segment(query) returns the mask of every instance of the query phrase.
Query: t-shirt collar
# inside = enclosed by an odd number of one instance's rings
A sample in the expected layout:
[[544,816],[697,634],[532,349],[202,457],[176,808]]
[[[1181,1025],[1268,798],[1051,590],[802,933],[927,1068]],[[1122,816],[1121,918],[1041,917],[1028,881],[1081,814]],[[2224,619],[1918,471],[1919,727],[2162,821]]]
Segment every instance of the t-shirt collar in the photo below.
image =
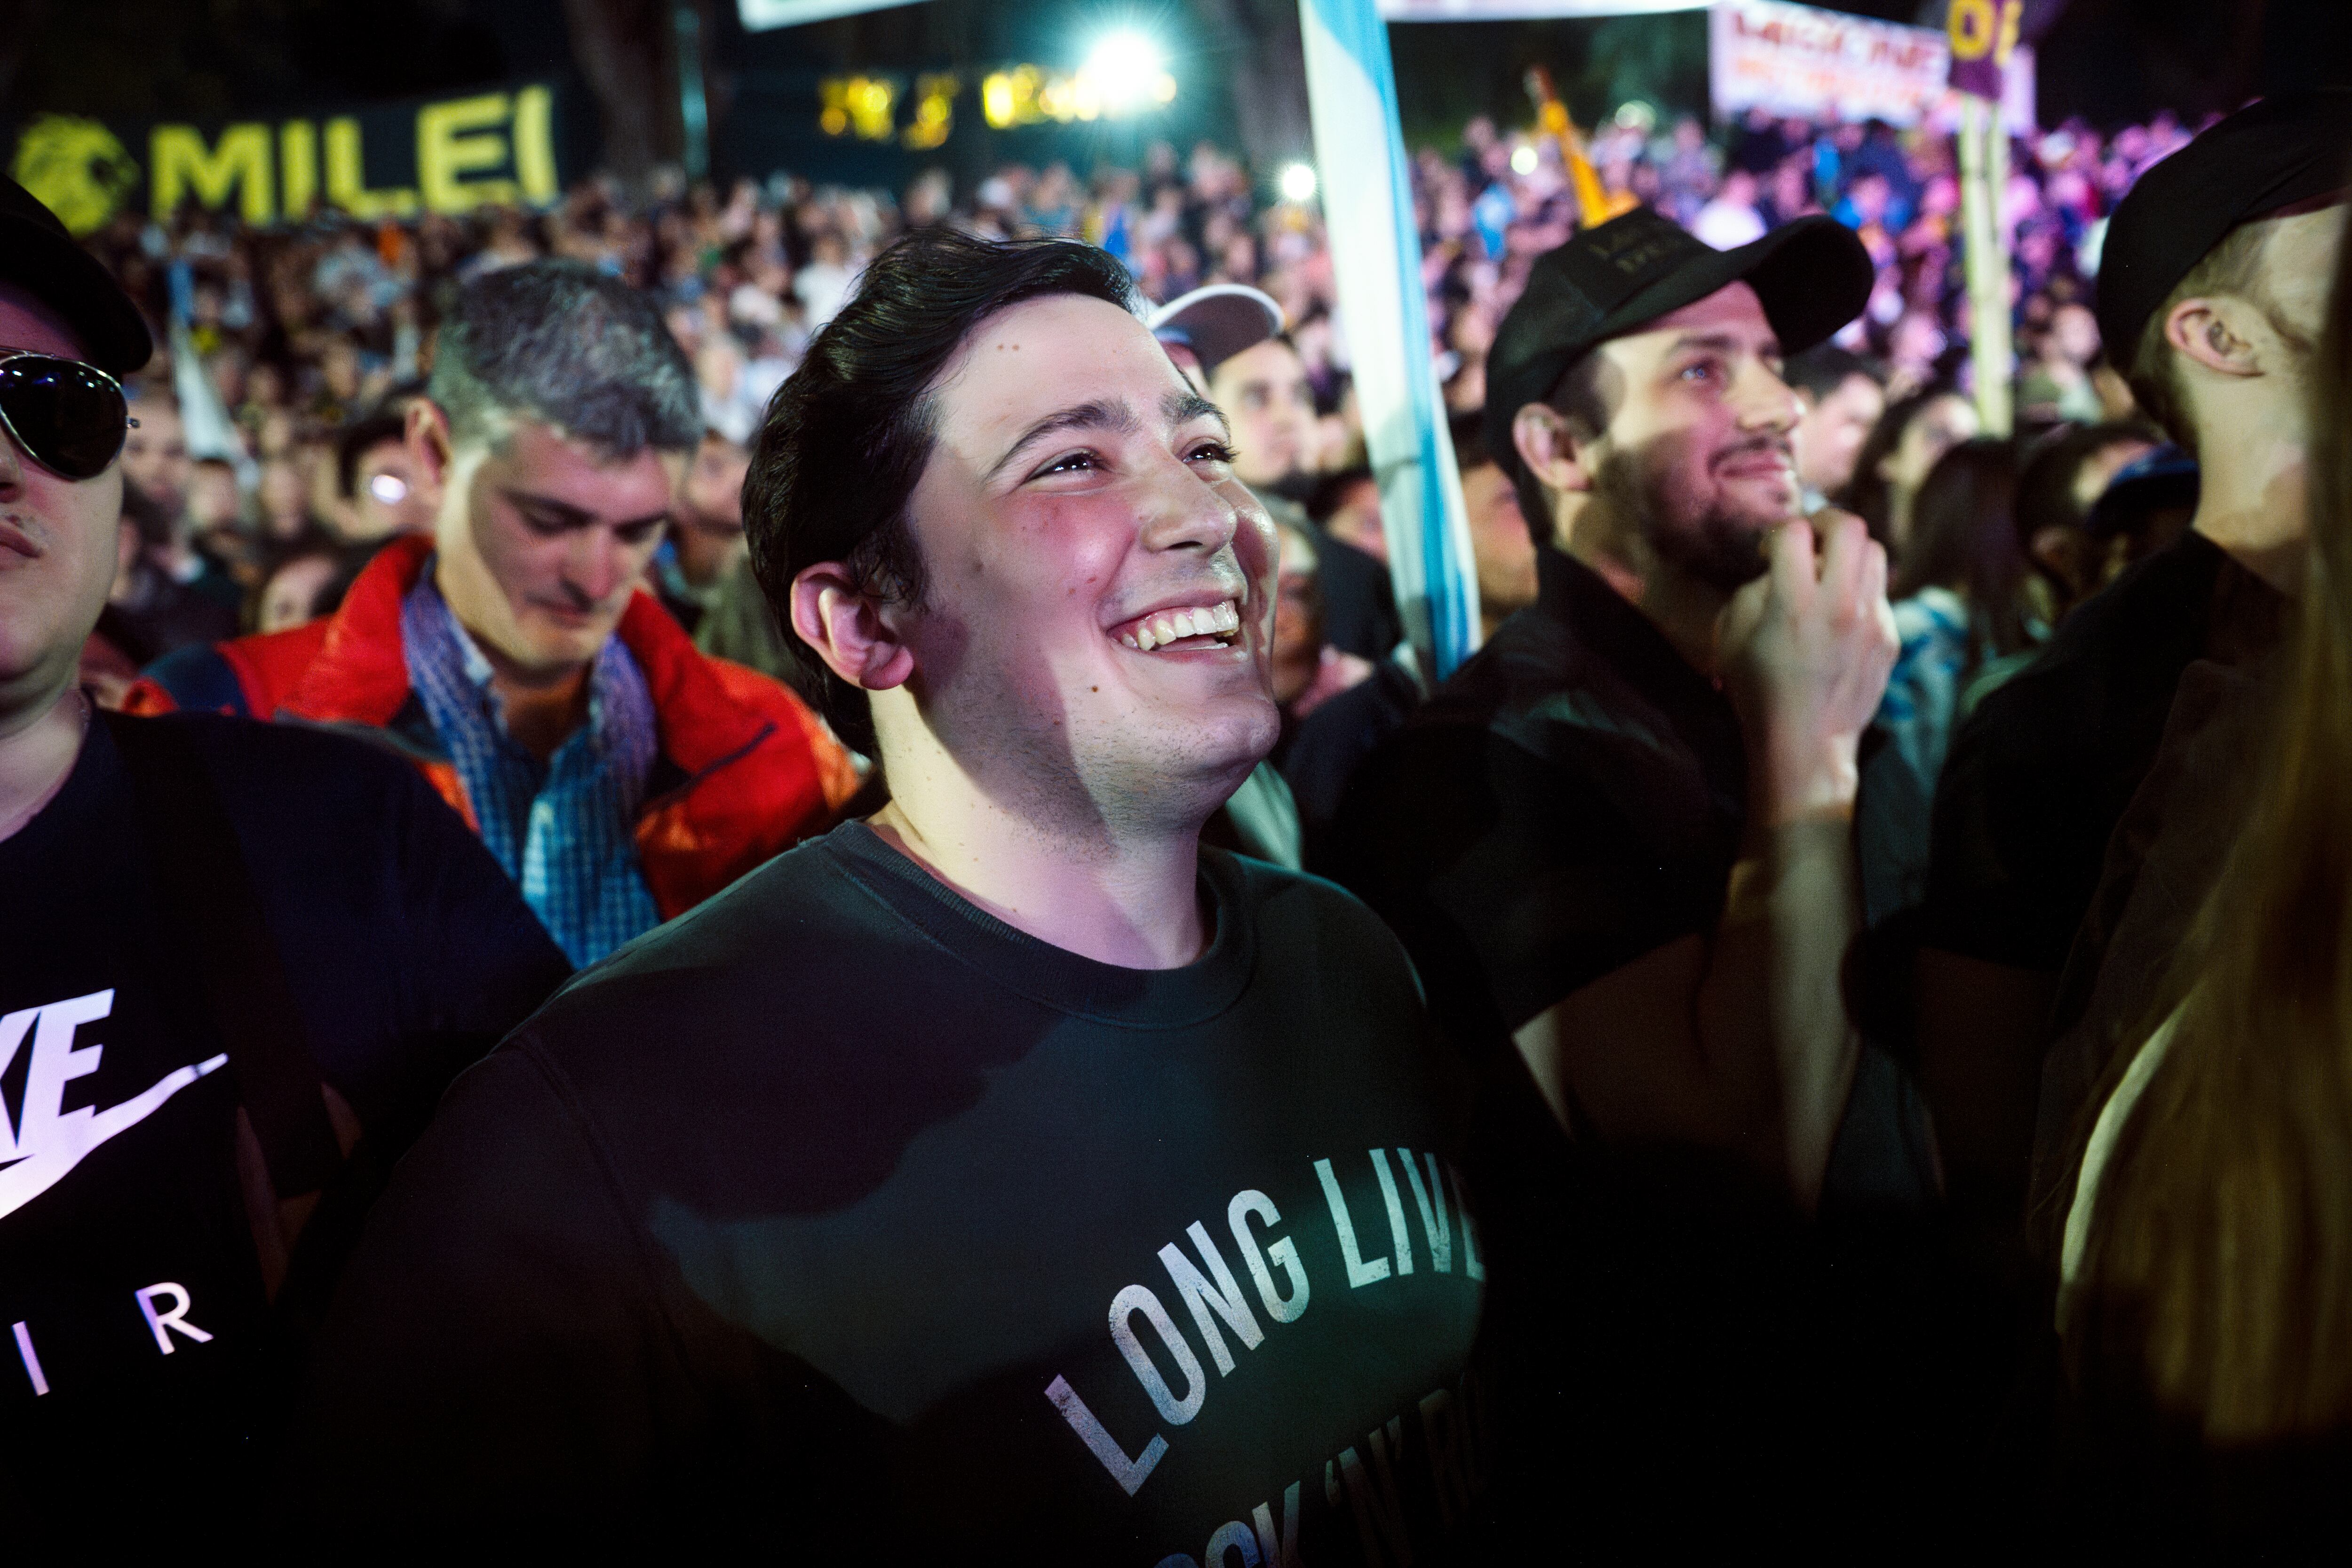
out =
[[1231,1006],[1245,989],[1255,963],[1255,936],[1244,889],[1244,873],[1231,855],[1204,846],[1201,854],[1200,885],[1211,910],[1213,933],[1208,951],[1190,965],[1166,970],[1130,969],[1087,958],[1021,931],[982,910],[892,847],[862,822],[852,821],[833,831],[824,840],[850,875],[941,947],[993,982],[1055,1010],[1103,1024],[1153,1029],[1188,1026],[1205,1021]]
[[1621,672],[1630,682],[1671,710],[1681,710],[1692,702],[1721,702],[1719,689],[1711,678],[1692,668],[1655,624],[1589,567],[1553,545],[1538,547],[1538,613],[1568,627],[1575,640]]

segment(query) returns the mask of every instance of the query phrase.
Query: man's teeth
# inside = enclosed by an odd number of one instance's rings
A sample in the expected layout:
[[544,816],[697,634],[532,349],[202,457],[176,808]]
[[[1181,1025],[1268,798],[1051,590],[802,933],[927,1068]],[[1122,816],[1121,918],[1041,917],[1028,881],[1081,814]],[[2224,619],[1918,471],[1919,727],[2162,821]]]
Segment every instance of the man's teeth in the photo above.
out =
[[1230,599],[1213,605],[1168,611],[1148,617],[1120,637],[1127,646],[1147,652],[1186,637],[1203,636],[1227,636],[1240,629],[1238,608]]

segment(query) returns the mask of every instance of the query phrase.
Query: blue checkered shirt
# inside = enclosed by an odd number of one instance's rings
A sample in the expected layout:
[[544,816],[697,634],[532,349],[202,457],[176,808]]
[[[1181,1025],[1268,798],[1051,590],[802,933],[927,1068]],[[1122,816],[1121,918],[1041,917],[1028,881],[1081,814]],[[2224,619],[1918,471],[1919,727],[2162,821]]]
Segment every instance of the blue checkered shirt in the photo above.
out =
[[486,844],[551,936],[575,965],[585,966],[659,923],[660,914],[641,872],[633,830],[656,754],[656,712],[644,676],[616,636],[604,642],[591,668],[588,721],[543,763],[509,736],[488,664],[440,596],[429,566],[402,605],[404,658],[414,689],[457,769]]

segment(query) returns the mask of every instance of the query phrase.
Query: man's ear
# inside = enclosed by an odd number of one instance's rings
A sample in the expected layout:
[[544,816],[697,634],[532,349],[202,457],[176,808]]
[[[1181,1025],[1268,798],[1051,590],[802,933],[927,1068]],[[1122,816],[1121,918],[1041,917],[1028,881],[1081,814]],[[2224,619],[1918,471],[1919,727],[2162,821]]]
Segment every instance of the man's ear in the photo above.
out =
[[454,447],[447,419],[444,411],[427,398],[418,397],[412,402],[407,412],[404,440],[415,474],[421,500],[437,518],[454,465]]
[[1542,402],[1522,405],[1512,419],[1511,433],[1514,447],[1532,476],[1547,489],[1580,493],[1591,490],[1592,481],[1590,444],[1579,437],[1564,415]]
[[868,691],[887,689],[905,683],[914,672],[914,656],[884,614],[882,605],[841,562],[826,562],[804,568],[791,583],[790,610],[794,630],[837,677]]
[[2164,326],[2166,339],[2174,349],[2213,373],[2226,376],[2247,377],[2260,374],[2263,369],[2253,346],[2237,328],[2239,311],[2248,308],[2235,299],[2197,297],[2179,301],[2167,315]]

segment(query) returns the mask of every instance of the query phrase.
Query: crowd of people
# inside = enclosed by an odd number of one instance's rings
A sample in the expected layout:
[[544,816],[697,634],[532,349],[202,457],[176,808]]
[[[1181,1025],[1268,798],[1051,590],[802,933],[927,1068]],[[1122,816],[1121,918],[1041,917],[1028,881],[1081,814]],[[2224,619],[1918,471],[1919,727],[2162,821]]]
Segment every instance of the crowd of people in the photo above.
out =
[[[190,204],[167,223],[123,212],[92,243],[153,321],[184,321],[145,376],[157,400],[193,395],[205,404],[192,432],[180,410],[143,419],[130,455],[136,493],[161,501],[165,516],[133,502],[145,559],[123,591],[131,619],[148,623],[121,650],[130,667],[220,629],[232,610],[247,631],[288,626],[334,603],[371,543],[420,523],[385,419],[419,384],[454,292],[480,272],[541,257],[578,258],[653,293],[694,363],[706,422],[739,446],[870,258],[908,229],[944,220],[992,237],[1066,235],[1101,245],[1130,267],[1146,299],[1164,303],[1207,283],[1255,285],[1279,302],[1314,395],[1316,419],[1301,460],[1307,472],[1335,473],[1361,462],[1347,345],[1318,207],[1266,196],[1264,174],[1205,142],[1185,156],[1161,142],[1136,169],[1007,166],[964,192],[933,170],[901,193],[816,186],[791,174],[626,200],[612,181],[584,181],[554,210],[352,223],[327,213],[310,225],[262,232]],[[1837,342],[1878,363],[1895,397],[1965,378],[1966,321],[1951,138],[1930,132],[1748,118],[1712,136],[1695,120],[1627,112],[1594,133],[1588,153],[1610,202],[1644,201],[1720,248],[1809,213],[1830,212],[1862,236],[1877,272],[1870,303]],[[2080,121],[2017,138],[2004,207],[2012,228],[2021,405],[2033,426],[2116,418],[2131,406],[2087,304],[2106,214],[2143,168],[2180,146],[2189,131],[2165,115],[2106,137]],[[1575,231],[1579,206],[1559,142],[1478,120],[1465,127],[1457,153],[1421,152],[1414,174],[1436,356],[1455,411],[1483,407],[1486,349],[1534,259]],[[680,551],[669,581],[709,594],[718,550]]]
[[2352,859],[2331,791],[2349,756],[2352,251],[2344,242],[2352,92],[2317,91],[2104,137],[2077,123],[2016,146],[2017,430],[1986,433],[1968,381],[1949,142],[1885,126],[1612,121],[1588,146],[1619,216],[1585,223],[1558,143],[1479,123],[1415,164],[1432,318],[1483,615],[1481,649],[1442,680],[1404,637],[1318,219],[1207,145],[1131,170],[1003,169],[963,196],[929,174],[898,198],[777,180],[629,204],[593,181],[551,212],[247,233],[195,210],[75,240],[21,187],[0,187],[0,874],[15,888],[0,992],[0,1497],[47,1531],[91,1517],[130,1432],[180,1457],[109,1525],[336,1522],[377,1543],[762,1544],[789,1555],[1244,1563],[1465,1562],[1801,1538],[1863,1550],[2283,1548],[2344,1510]]

